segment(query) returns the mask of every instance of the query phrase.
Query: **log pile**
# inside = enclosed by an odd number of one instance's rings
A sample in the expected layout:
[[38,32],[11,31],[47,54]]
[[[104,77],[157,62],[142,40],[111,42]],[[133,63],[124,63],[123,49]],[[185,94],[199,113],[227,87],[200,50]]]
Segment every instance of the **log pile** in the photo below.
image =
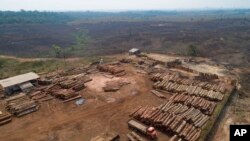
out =
[[164,90],[164,91],[180,93],[184,92],[190,95],[193,95],[206,98],[212,100],[217,100],[221,101],[225,95],[220,92],[216,92],[212,90],[208,90],[201,88],[203,87],[197,86],[187,85],[179,84],[174,82],[163,80],[164,81],[159,81],[154,84],[153,87],[156,89]]
[[48,101],[54,99],[54,98],[47,93],[42,91],[38,91],[40,90],[36,91],[35,91],[29,94],[29,95],[31,99],[41,103],[41,102]]
[[3,98],[5,95],[4,89],[0,84],[0,98]]
[[171,100],[175,103],[183,103],[185,105],[194,107],[202,111],[204,114],[211,115],[214,110],[216,106],[216,103],[205,99],[200,97],[187,95],[183,94],[177,94],[173,96],[172,95]]
[[71,89],[60,89],[56,91],[53,91],[51,94],[51,95],[56,97],[57,98],[64,100],[66,100],[77,96],[80,95],[73,90]]
[[[93,80],[88,76],[86,76],[86,73],[82,73],[80,74],[56,78],[53,83],[53,84],[49,86],[45,89],[41,90],[43,92],[37,96],[30,96],[36,100],[42,98],[49,95],[47,94],[49,94],[53,96],[62,100],[65,100],[72,99],[75,97],[79,96],[79,91],[80,91],[86,87],[85,84],[86,83]],[[47,101],[53,99],[52,97],[48,97],[41,100],[42,101]]]
[[175,59],[175,60],[169,62],[168,61],[166,65],[168,66],[166,67],[176,67],[181,65],[182,63],[179,59]]
[[122,63],[130,63],[134,60],[127,58],[123,58],[119,61]]
[[200,72],[198,76],[197,75],[196,79],[204,81],[209,81],[214,79],[218,79],[219,78],[218,75],[214,74],[206,73],[202,73]]
[[4,110],[4,105],[0,104],[0,126],[8,123],[11,122],[12,119],[11,114]]
[[74,80],[67,80],[62,82],[61,82],[58,84],[62,87],[60,88],[67,89],[71,88],[76,85],[77,85],[78,81]]
[[155,95],[160,98],[166,99],[166,97],[161,93],[155,90],[151,90],[151,93]]
[[52,84],[52,80],[46,79],[38,79],[38,84],[41,85],[48,85]]
[[22,94],[17,95],[9,98],[5,100],[6,102],[6,110],[7,110],[12,114],[18,117],[20,117],[33,112],[37,111],[39,109],[39,105],[33,100],[28,97],[27,95],[22,93]]
[[[182,110],[183,106],[179,106],[174,108],[169,103],[165,103],[167,104],[162,105],[160,109],[159,108],[141,107],[140,107],[134,112],[129,116],[131,116],[139,121],[140,121],[148,125],[152,125],[157,128],[168,133],[172,134],[176,134],[184,140],[191,141],[195,141],[199,138],[201,131],[200,127],[201,128],[207,120],[207,118],[202,118],[203,116],[201,112],[200,113],[195,109],[189,108],[191,109]],[[194,123],[190,120],[196,118],[196,122]]]
[[189,107],[185,105],[178,103],[173,103],[172,101],[168,101],[167,103],[162,105],[160,108],[160,110],[165,112],[173,114],[181,117],[185,120],[190,122],[191,123],[196,127],[201,127],[208,121],[209,117],[201,112],[200,110],[193,107]]
[[108,72],[114,75],[117,75],[125,72],[125,70],[120,67],[112,65],[98,65],[98,67],[97,67],[100,71],[104,72]]
[[130,82],[125,81],[121,81],[119,80],[117,81],[110,81],[106,82],[106,84],[103,88],[104,92],[115,92],[119,90],[122,86],[130,84]]
[[0,126],[8,123],[11,122],[12,118],[11,119],[11,114],[7,113],[2,113],[4,112],[0,111]]
[[128,132],[127,136],[130,141],[144,141],[144,139],[142,139],[142,137],[138,134],[135,132],[133,131],[129,133]]
[[164,81],[162,80],[167,81],[171,81],[169,80],[173,81],[177,81],[178,77],[179,79],[179,74],[178,73],[174,73],[168,72],[166,73],[156,73],[151,75],[150,78],[151,80],[155,82],[160,81]]
[[151,74],[150,79],[158,84],[162,84],[163,82],[167,82],[169,81],[184,85],[198,86],[201,87],[206,90],[212,90],[216,92],[226,93],[227,90],[226,90],[225,86],[226,85],[221,82],[219,83],[214,83],[210,82],[195,80],[193,79],[181,78],[179,74],[177,73],[173,73],[167,72],[169,73],[157,73]]
[[120,88],[119,84],[113,83],[106,83],[106,84],[103,88],[104,92],[115,92],[119,90]]

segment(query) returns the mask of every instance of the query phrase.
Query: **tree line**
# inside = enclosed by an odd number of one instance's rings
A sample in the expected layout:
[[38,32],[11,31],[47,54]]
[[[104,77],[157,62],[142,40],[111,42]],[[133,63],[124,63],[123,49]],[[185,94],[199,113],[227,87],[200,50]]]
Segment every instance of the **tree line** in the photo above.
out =
[[54,24],[65,23],[68,21],[72,20],[72,17],[62,12],[46,12],[32,11],[28,11],[22,10],[17,12],[13,11],[0,11],[0,24],[38,24]]

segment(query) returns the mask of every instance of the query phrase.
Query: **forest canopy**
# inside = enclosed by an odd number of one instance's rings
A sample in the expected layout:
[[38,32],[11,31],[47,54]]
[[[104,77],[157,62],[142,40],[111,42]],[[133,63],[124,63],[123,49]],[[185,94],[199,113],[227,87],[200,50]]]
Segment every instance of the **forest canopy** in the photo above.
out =
[[28,11],[22,10],[17,12],[11,11],[0,11],[0,24],[16,24],[39,23],[43,24],[45,23],[54,24],[65,23],[73,18],[61,12],[46,12],[32,11]]

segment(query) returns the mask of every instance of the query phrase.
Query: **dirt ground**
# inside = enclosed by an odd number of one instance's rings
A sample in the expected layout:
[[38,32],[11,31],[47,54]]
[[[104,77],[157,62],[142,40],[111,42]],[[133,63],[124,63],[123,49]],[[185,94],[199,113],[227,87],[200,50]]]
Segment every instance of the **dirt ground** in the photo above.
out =
[[221,66],[217,66],[217,64],[209,59],[201,57],[197,57],[195,58],[196,62],[200,62],[198,63],[187,62],[183,61],[188,58],[187,57],[183,57],[172,55],[173,56],[168,55],[152,53],[148,54],[147,55],[147,56],[155,60],[163,61],[166,62],[170,62],[176,59],[178,59],[182,61],[183,66],[184,66],[193,70],[195,70],[199,72],[208,73],[217,74],[219,76],[224,76],[227,70],[225,69]]
[[[82,91],[81,94],[86,100],[84,104],[80,106],[76,106],[74,102],[68,103],[63,103],[57,99],[42,103],[40,109],[36,112],[20,118],[13,118],[12,122],[0,127],[0,140],[9,141],[69,141],[67,140],[76,141],[88,141],[92,138],[100,134],[111,131],[116,132],[121,136],[121,140],[126,140],[126,135],[129,131],[127,126],[127,122],[129,119],[129,113],[140,105],[158,106],[163,101],[149,92],[152,88],[152,83],[145,74],[138,74],[135,69],[128,65],[124,67],[128,75],[118,78],[108,78],[101,74],[91,76],[93,81],[87,83],[87,88]],[[106,81],[122,79],[126,79],[132,83],[127,85],[126,85],[116,92],[104,92],[100,89]],[[159,141],[163,141],[168,140],[168,136],[160,133],[159,137]]]

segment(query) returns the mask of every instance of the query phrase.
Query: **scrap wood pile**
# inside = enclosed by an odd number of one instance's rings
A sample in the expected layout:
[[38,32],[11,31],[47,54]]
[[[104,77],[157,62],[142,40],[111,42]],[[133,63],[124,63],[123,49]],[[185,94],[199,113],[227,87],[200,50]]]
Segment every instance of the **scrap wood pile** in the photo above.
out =
[[98,65],[97,67],[100,71],[104,72],[108,72],[112,74],[112,75],[121,76],[125,75],[126,73],[124,69],[119,66],[115,65],[106,64],[102,65]]
[[12,119],[11,114],[6,111],[5,112],[4,105],[0,104],[0,108],[1,106],[0,111],[0,126],[5,124],[11,122]]
[[193,96],[182,94],[176,94],[171,97],[171,100],[175,103],[183,103],[184,105],[191,106],[200,110],[205,114],[210,115],[212,114],[216,106],[216,103],[205,99],[200,97]]
[[43,102],[48,101],[53,99],[55,99],[46,92],[41,90],[42,91],[38,90],[36,91],[35,91],[29,94],[29,97],[33,100],[34,100],[38,102]]
[[6,110],[7,110],[12,114],[18,117],[20,117],[33,112],[37,111],[39,108],[38,102],[37,104],[34,100],[33,100],[29,98],[26,94],[22,93],[21,94],[14,96],[11,97],[5,100],[6,104]]

